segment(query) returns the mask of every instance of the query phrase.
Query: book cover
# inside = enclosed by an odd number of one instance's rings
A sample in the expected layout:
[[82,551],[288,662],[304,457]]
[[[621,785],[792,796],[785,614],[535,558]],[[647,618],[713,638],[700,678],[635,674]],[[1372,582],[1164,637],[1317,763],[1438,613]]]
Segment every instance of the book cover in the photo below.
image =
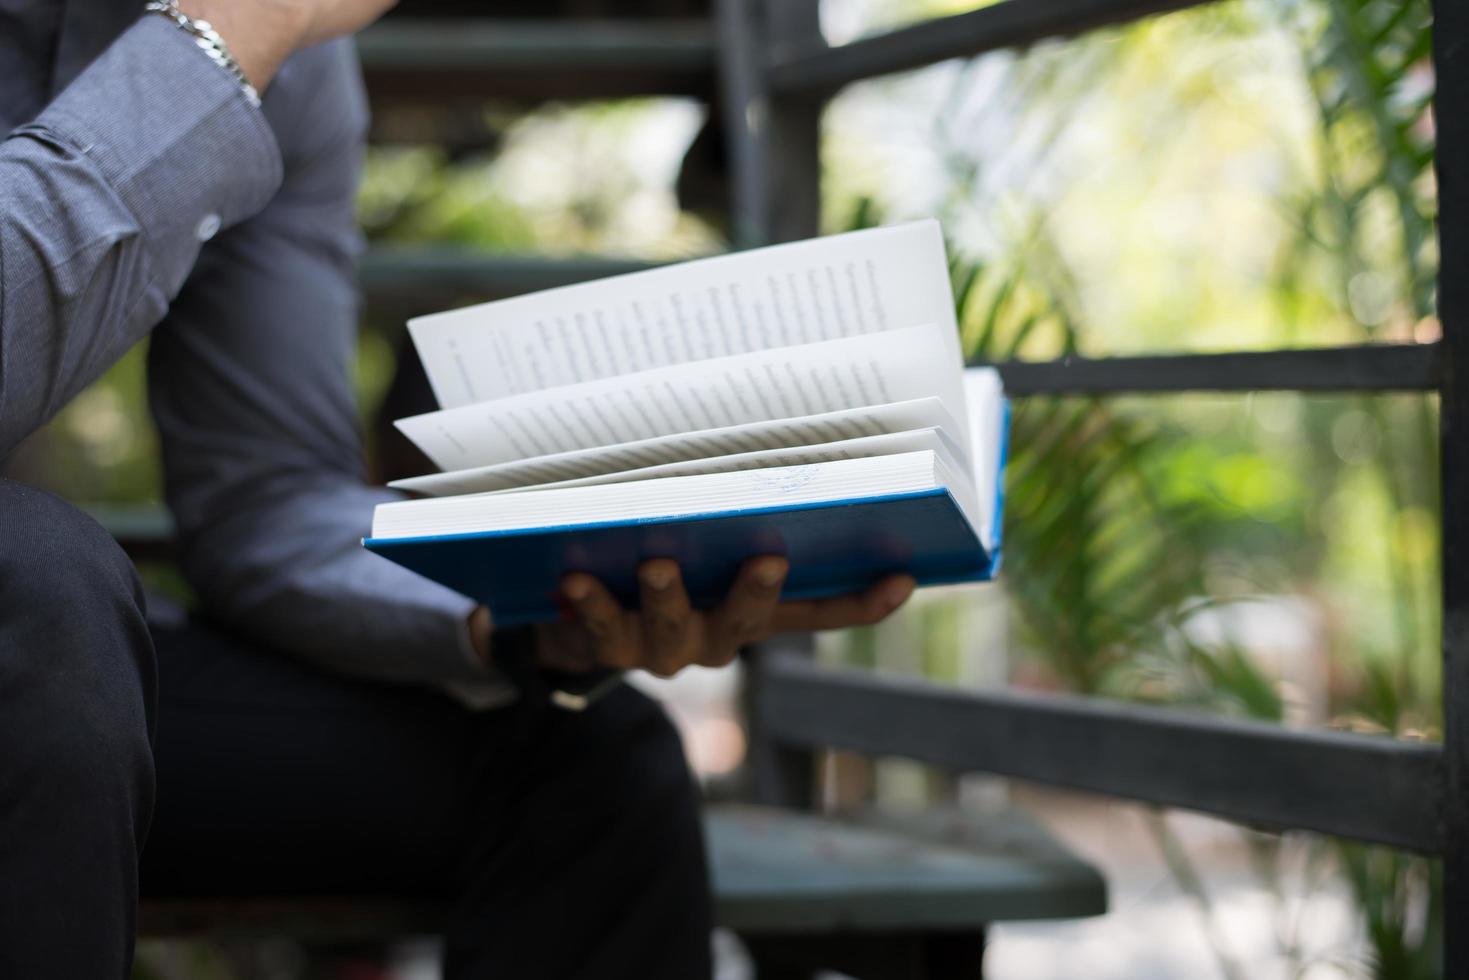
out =
[[[765,554],[783,554],[792,563],[782,599],[817,598],[859,591],[888,574],[906,572],[923,585],[983,581],[993,577],[1000,561],[999,543],[987,550],[947,489],[792,506],[779,506],[651,520],[601,522],[521,530],[366,540],[366,547],[488,606],[497,625],[513,625],[555,619],[560,615],[555,597],[562,575],[576,570],[596,575],[624,604],[637,605],[637,564],[654,557],[678,560],[690,598],[696,606],[709,606],[721,599],[743,560]],[[995,506],[1000,507],[1003,494],[995,490]]]

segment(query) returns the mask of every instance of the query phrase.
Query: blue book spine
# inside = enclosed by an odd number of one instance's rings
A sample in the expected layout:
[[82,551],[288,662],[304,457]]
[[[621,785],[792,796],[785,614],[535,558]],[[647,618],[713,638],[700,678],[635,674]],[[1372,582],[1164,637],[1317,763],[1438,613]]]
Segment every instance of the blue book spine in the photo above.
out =
[[427,537],[366,540],[367,548],[487,605],[500,626],[556,619],[560,615],[556,597],[562,576],[574,570],[595,575],[625,604],[636,605],[638,563],[654,557],[678,560],[692,603],[703,608],[720,601],[744,559],[766,554],[784,554],[792,565],[782,597],[789,599],[822,597],[858,591],[890,573],[907,572],[924,585],[981,580],[990,576],[993,563],[946,489],[789,507],[774,507],[659,519]]
[[366,548],[489,606],[496,623],[505,626],[552,620],[561,616],[556,597],[562,577],[572,571],[594,574],[628,607],[637,603],[636,566],[651,558],[669,558],[679,562],[692,603],[704,608],[720,601],[745,559],[768,554],[783,554],[791,564],[783,599],[819,598],[859,591],[891,573],[911,573],[921,586],[990,580],[998,572],[1003,508],[1003,475],[1008,450],[1009,406],[1005,404],[998,475],[993,497],[993,546],[986,550],[949,491],[940,489],[799,505],[775,506],[665,518],[576,524],[520,530],[364,540]]
[[985,579],[993,579],[999,572],[1002,557],[1003,525],[1005,494],[1005,475],[1007,467],[1010,435],[1011,407],[1009,400],[1004,399],[1001,406],[1001,426],[996,473],[992,527],[991,564]]

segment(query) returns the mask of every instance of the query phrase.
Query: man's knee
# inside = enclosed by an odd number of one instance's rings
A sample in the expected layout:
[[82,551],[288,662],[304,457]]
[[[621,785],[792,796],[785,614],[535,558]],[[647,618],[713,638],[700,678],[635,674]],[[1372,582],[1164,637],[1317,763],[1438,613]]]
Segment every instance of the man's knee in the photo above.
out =
[[91,518],[51,495],[0,479],[0,731],[22,764],[43,766],[61,781],[98,772],[129,773],[150,767],[148,739],[156,687],[154,661],[136,572],[115,541]]
[[49,615],[59,619],[115,611],[115,607],[142,607],[141,591],[134,568],[115,540],[92,518],[53,495],[0,478],[0,601],[8,617]]

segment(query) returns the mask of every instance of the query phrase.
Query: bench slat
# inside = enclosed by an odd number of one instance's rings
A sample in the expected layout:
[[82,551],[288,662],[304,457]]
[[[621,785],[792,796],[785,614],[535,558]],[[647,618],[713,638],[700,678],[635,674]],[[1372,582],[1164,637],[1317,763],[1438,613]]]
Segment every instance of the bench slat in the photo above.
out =
[[1106,885],[1098,872],[1065,850],[1032,819],[1013,809],[985,815],[941,810],[905,812],[866,811],[832,818],[763,807],[733,805],[716,808],[709,815],[709,839],[720,923],[740,933],[822,932],[860,929],[890,931],[977,928],[998,921],[1083,917],[1106,911]]

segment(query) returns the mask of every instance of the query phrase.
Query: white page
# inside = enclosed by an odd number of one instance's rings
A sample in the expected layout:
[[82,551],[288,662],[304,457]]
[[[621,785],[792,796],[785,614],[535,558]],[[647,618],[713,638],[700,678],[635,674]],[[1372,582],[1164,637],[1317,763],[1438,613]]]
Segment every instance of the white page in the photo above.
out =
[[643,481],[668,477],[809,464],[927,450],[943,454],[952,466],[960,466],[960,451],[956,442],[935,427],[847,439],[809,445],[762,450],[689,460],[561,481],[528,487],[502,489],[494,493],[520,493],[574,486],[602,485],[611,483]]
[[444,473],[436,473],[394,481],[392,487],[435,496],[486,492],[534,486],[661,465],[755,451],[809,445],[934,427],[953,435],[961,431],[937,397],[929,397],[895,403],[666,435],[630,443],[584,449]]
[[954,484],[953,472],[938,453],[924,451],[808,465],[669,478],[660,481],[553,489],[514,494],[484,494],[384,503],[374,509],[372,537],[385,538],[468,533],[680,517],[754,507],[785,506],[918,491]]
[[541,292],[414,319],[408,326],[441,408],[449,409],[552,387],[635,373],[675,364],[932,323],[944,327],[948,360],[961,360],[946,257],[938,222],[928,220],[746,251]]
[[[756,352],[527,393],[400,420],[396,424],[440,469],[457,470],[593,447],[633,442],[663,435],[937,396],[961,427],[967,425],[961,365],[951,346],[955,341],[948,325],[931,324],[830,341]],[[967,453],[967,435],[959,438]]]
[[491,495],[527,493],[574,487],[651,481],[675,477],[806,466],[858,459],[926,451],[936,454],[944,463],[950,476],[946,484],[978,536],[981,524],[993,520],[984,513],[992,497],[989,491],[982,497],[975,487],[969,468],[962,458],[958,444],[937,427],[812,445],[751,452],[707,459],[698,459],[539,486],[498,491]]
[[985,547],[990,550],[995,542],[994,504],[999,488],[1001,453],[1005,435],[1004,400],[1001,377],[995,368],[968,368],[962,373],[972,437],[971,455],[974,483],[982,505],[978,511],[979,522],[976,528]]

